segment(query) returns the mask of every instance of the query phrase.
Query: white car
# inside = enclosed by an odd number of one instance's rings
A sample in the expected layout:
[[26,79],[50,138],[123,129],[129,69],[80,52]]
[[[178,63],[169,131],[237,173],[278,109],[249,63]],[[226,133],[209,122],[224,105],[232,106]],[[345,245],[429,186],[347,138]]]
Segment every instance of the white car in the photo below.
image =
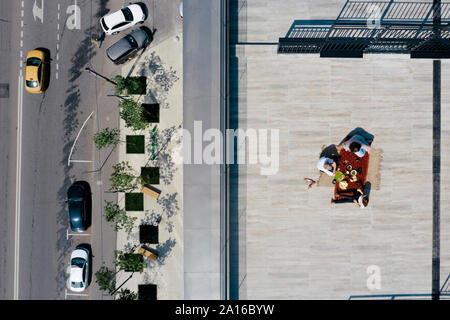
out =
[[103,30],[105,34],[109,35],[116,34],[121,31],[131,27],[139,23],[143,23],[146,18],[146,14],[143,7],[139,4],[131,4],[119,10],[105,16],[100,19],[100,23]]
[[85,290],[88,285],[89,267],[89,258],[90,254],[89,250],[81,246],[77,246],[71,255],[70,264],[70,280],[69,278],[70,286],[70,290],[76,292],[81,292]]

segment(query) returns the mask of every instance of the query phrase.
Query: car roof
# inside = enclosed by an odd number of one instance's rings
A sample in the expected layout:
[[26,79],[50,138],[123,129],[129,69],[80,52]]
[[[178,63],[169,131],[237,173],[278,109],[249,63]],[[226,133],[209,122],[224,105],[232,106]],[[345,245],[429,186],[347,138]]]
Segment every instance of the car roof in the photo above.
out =
[[140,47],[141,46],[147,38],[149,38],[149,36],[145,30],[144,31],[143,26],[132,31],[130,34],[136,40]]
[[122,22],[125,22],[125,17],[121,9],[119,10],[114,12],[108,15],[104,16],[104,20],[106,24],[110,29],[116,25]]
[[116,60],[120,57],[126,52],[133,48],[126,38],[125,36],[118,41],[109,47],[106,51],[108,55],[112,60]]
[[75,197],[79,197],[83,196],[84,187],[80,184],[76,183],[73,183],[69,188],[67,192],[69,198]]
[[25,79],[29,81],[38,81],[38,67],[36,66],[26,66],[25,71]]
[[71,266],[70,271],[70,281],[73,282],[84,282],[82,274],[82,270],[84,269],[77,267],[79,266]]
[[[26,66],[25,69],[25,79],[29,81],[38,81],[38,66]],[[34,49],[36,50],[30,50],[27,55],[26,60],[30,58],[38,58],[42,61],[44,59],[44,55],[42,51],[38,50]]]

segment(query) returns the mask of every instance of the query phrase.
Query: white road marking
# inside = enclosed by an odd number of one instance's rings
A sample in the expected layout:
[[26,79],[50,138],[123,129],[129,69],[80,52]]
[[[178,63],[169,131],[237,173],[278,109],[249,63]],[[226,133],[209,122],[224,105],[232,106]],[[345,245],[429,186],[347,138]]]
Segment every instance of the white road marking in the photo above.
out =
[[69,236],[90,236],[90,234],[84,233],[69,233],[69,229],[66,229],[66,240],[68,240]]
[[24,24],[23,20],[21,20],[21,28],[23,28]]
[[67,299],[67,296],[88,296],[88,294],[74,293],[69,293],[68,294],[67,289],[65,289],[65,299]]
[[21,17],[24,17],[24,10],[21,10]]
[[20,40],[20,46],[22,49],[23,45],[23,40]]
[[[70,166],[70,163],[73,162],[70,158],[71,158],[73,151],[73,150],[78,139],[83,129],[88,121],[91,117],[93,115],[94,111],[91,112],[91,113],[84,122],[80,130],[77,135],[73,145],[70,152],[68,159],[68,166]],[[84,160],[77,160],[77,162],[83,161]],[[86,160],[84,161],[89,161],[90,160]]]
[[22,137],[22,117],[23,95],[23,78],[21,72],[18,78],[18,115],[17,132],[17,136],[16,177],[16,194],[15,217],[15,236],[14,279],[14,300],[19,300],[19,266],[20,242],[19,244],[20,236],[20,203],[21,181],[21,159]]

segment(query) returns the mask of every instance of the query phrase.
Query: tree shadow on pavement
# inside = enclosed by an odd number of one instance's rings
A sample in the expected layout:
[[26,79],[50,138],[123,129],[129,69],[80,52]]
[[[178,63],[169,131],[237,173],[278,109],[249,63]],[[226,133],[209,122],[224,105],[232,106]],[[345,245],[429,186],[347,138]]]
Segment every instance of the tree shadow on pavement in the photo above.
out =
[[158,198],[157,203],[162,206],[163,213],[167,216],[168,220],[169,219],[177,214],[180,209],[178,204],[177,195],[178,197],[178,192],[176,192],[171,194],[167,194],[162,197]]
[[150,88],[150,92],[146,95],[153,99],[160,104],[162,108],[166,109],[170,108],[167,102],[167,96],[169,91],[178,80],[180,79],[177,74],[177,71],[172,68],[174,67],[166,67],[166,66],[158,55],[154,51],[144,59],[144,62],[138,72],[141,76],[147,76],[148,81],[148,85]]
[[159,244],[156,246],[156,250],[158,253],[158,257],[157,262],[162,265],[163,264],[164,264],[166,259],[169,255],[172,250],[175,246],[176,244],[176,240],[171,238],[170,238],[163,243],[164,244]]

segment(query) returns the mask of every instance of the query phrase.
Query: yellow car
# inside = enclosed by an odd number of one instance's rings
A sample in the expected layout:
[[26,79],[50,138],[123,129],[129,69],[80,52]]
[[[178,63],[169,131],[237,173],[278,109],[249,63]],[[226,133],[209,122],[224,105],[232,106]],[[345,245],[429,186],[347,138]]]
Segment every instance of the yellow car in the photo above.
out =
[[45,53],[40,50],[37,49],[29,51],[26,61],[25,74],[25,86],[27,91],[31,93],[42,93],[45,89],[44,85],[46,76],[46,68]]

